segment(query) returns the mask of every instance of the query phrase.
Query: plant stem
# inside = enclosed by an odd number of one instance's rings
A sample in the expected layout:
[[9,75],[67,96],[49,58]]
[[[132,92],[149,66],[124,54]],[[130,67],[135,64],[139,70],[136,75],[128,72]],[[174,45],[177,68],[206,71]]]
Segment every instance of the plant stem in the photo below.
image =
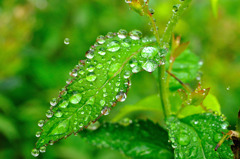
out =
[[168,22],[163,35],[161,39],[162,45],[162,46],[167,45],[168,45],[173,32],[173,30],[179,19],[183,13],[188,7],[190,3],[193,0],[185,0],[180,3],[182,4],[177,4],[173,10],[176,10],[172,12],[174,13],[173,14],[169,21],[170,22]]
[[[159,68],[158,66],[158,80],[159,86],[160,100],[163,112],[165,118],[170,115],[170,105],[168,101],[168,94],[166,90],[165,72],[165,64],[161,64]],[[157,27],[155,22],[153,18],[151,13],[149,11],[148,16],[152,25],[154,35],[155,35],[157,43],[161,48],[161,44],[159,35]]]

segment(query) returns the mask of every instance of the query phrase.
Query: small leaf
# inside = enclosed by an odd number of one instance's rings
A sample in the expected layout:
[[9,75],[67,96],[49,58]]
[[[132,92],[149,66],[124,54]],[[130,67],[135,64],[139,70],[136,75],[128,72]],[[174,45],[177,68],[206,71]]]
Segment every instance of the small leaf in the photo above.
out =
[[85,130],[79,133],[86,141],[91,143],[96,146],[101,147],[112,148],[120,151],[124,154],[132,158],[140,159],[158,158],[165,159],[169,159],[173,158],[173,151],[168,141],[168,136],[166,131],[158,125],[153,123],[150,121],[138,121],[140,122],[133,121],[129,121],[130,123],[127,127],[119,124],[108,124],[110,123],[105,124],[101,127],[94,131]]
[[228,122],[224,121],[222,117],[214,115],[210,113],[206,113],[204,114],[199,114],[190,116],[180,120],[173,116],[169,117],[167,120],[167,124],[169,128],[169,136],[172,143],[172,147],[174,148],[174,152],[175,158],[202,159],[214,158],[225,159],[229,159],[233,158],[233,154],[230,148],[232,141],[230,140],[224,142],[221,146],[218,151],[213,150],[224,134],[221,133],[227,133]]
[[[189,50],[186,50],[183,52],[178,56],[173,64],[172,70],[171,73],[173,74],[183,82],[186,83],[188,83],[196,79],[198,72],[200,68],[199,61],[199,57]],[[179,88],[181,88],[181,84],[179,84],[179,82],[172,77],[170,79],[170,84],[169,82],[170,89],[175,90]],[[166,61],[170,61],[169,60],[170,56],[169,53],[166,57]],[[167,62],[166,65],[166,69],[168,69],[169,63],[170,62]]]
[[[52,105],[45,115],[49,118],[45,121],[41,121],[40,126],[42,130],[39,139],[36,144],[37,149],[50,143],[51,144],[60,139],[68,137],[71,133],[76,133],[86,127],[92,122],[97,120],[102,115],[107,115],[112,106],[115,106],[118,101],[123,102],[126,98],[130,83],[129,79],[132,74],[144,70],[150,72],[154,71],[159,64],[161,59],[158,52],[159,48],[156,47],[155,43],[148,39],[141,40],[142,33],[138,30],[133,30],[128,35],[126,30],[121,29],[117,34],[109,32],[106,36],[99,36],[96,42],[86,54],[87,60],[81,60],[70,73],[71,78],[65,82],[68,84],[62,89],[60,91],[58,98],[54,98],[50,103]],[[144,56],[146,49],[150,56]]]
[[[221,108],[219,103],[216,97],[210,93],[208,95],[203,102],[204,107],[209,111],[211,111],[215,112],[219,114],[221,114]],[[192,105],[188,105],[184,107],[178,115],[179,118],[183,118],[191,115],[198,114],[205,112],[206,112],[200,105],[198,106]]]
[[[122,107],[121,108],[117,114],[113,117],[112,122],[116,122],[126,117],[130,117],[132,115],[137,113],[141,113],[141,119],[149,119],[155,122],[163,123],[164,119],[162,111],[160,99],[159,95],[155,94],[147,97],[141,100],[135,104],[133,105],[126,105]],[[149,112],[151,113],[148,113]]]

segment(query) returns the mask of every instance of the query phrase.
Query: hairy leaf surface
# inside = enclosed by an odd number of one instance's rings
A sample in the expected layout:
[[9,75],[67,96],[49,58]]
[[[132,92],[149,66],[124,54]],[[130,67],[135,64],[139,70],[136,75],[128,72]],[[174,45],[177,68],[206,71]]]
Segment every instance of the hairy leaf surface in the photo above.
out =
[[175,158],[202,159],[207,159],[211,158],[218,159],[229,159],[233,158],[233,155],[230,146],[232,144],[231,140],[229,141],[225,141],[219,148],[217,152],[214,149],[219,141],[220,141],[224,133],[228,132],[228,122],[223,120],[223,118],[210,113],[206,113],[204,114],[199,114],[190,116],[180,120],[173,116],[169,117],[167,120],[167,124],[169,128],[169,137],[172,143],[172,147],[174,148],[174,152]]
[[94,131],[86,130],[80,132],[80,135],[85,138],[86,141],[91,143],[99,147],[105,147],[114,149],[119,150],[124,154],[132,158],[141,159],[139,158],[146,159],[152,158],[157,159],[157,158],[162,159],[169,159],[173,158],[173,150],[170,145],[168,141],[168,135],[166,131],[157,124],[155,124],[150,121],[136,121],[127,124],[128,126],[124,125],[116,124],[108,124],[110,123],[105,124],[101,127]]
[[141,39],[142,33],[135,29],[128,34],[125,30],[121,30],[117,33],[109,33],[105,36],[99,36],[96,42],[86,54],[87,60],[81,60],[79,64],[70,72],[71,78],[65,82],[68,84],[61,90],[58,98],[55,98],[49,103],[53,106],[48,110],[46,115],[48,119],[44,121],[40,121],[39,125],[42,130],[37,134],[41,134],[39,139],[36,144],[36,149],[54,142],[73,133],[76,133],[80,130],[89,125],[92,121],[96,121],[103,114],[107,115],[111,107],[116,105],[117,101],[123,102],[126,98],[127,90],[129,89],[130,83],[129,79],[132,73],[137,73],[142,70],[145,70],[152,73],[158,66],[160,62],[160,54],[154,42],[146,38]]

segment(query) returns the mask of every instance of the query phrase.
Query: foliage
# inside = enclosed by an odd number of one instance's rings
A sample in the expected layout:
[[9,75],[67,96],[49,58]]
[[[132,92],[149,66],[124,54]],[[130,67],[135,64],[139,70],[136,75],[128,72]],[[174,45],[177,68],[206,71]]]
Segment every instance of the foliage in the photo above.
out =
[[[44,118],[45,114],[39,112],[45,112],[50,99],[57,96],[56,90],[62,87],[67,78],[67,73],[79,59],[84,59],[84,53],[94,41],[98,35],[105,34],[109,31],[116,31],[123,27],[130,31],[136,28],[143,31],[144,35],[151,35],[147,25],[147,21],[131,11],[120,1],[68,1],[61,3],[54,1],[11,0],[0,2],[0,15],[1,19],[0,30],[0,44],[1,48],[0,55],[2,61],[0,65],[0,137],[0,158],[30,158],[29,150],[32,148],[34,140],[33,136],[37,128],[36,124],[39,119]],[[206,1],[192,2],[191,6],[178,22],[174,33],[182,36],[182,41],[191,41],[186,51],[190,54],[184,58],[194,56],[188,60],[197,59],[191,64],[192,70],[187,68],[182,73],[180,69],[170,71],[182,82],[190,85],[183,85],[166,72],[166,77],[170,78],[169,85],[171,89],[169,93],[169,102],[171,106],[171,112],[179,118],[184,118],[189,115],[215,111],[220,115],[221,111],[225,114],[233,130],[237,120],[235,113],[239,108],[239,78],[237,72],[239,72],[239,51],[238,47],[239,41],[239,25],[238,20],[240,16],[238,0],[218,1],[218,18],[213,17],[210,8],[211,3],[216,1]],[[131,76],[132,86],[128,93],[128,97],[124,103],[119,103],[113,108],[109,116],[100,117],[99,122],[108,121],[120,122],[125,121],[125,117],[141,119],[149,119],[158,123],[152,131],[158,127],[166,127],[161,103],[156,83],[152,75],[142,72]],[[98,149],[83,141],[81,137],[76,137],[72,135],[66,141],[58,142],[39,157],[50,158],[113,158],[117,159],[128,157],[120,155],[118,151],[104,148]],[[156,26],[160,27],[153,30],[162,36],[166,21],[170,16],[171,7],[180,1],[157,1],[151,0],[149,5],[157,11],[153,16],[157,19]],[[211,87],[210,93],[205,98],[201,105],[187,105],[187,99],[182,107],[182,98],[184,94],[190,97],[201,76],[202,88]],[[169,58],[174,46],[170,45],[166,60],[165,70],[169,70]],[[200,73],[198,62],[200,57],[203,61]],[[93,134],[99,130],[104,131],[104,127],[100,127],[94,131],[88,130]],[[186,52],[182,52],[173,64],[177,66],[177,61]],[[236,137],[234,140],[234,151],[238,150]],[[216,152],[221,154],[221,149],[227,143],[223,143]],[[183,75],[185,71],[192,75],[191,79]],[[63,42],[66,37],[70,39],[68,46]],[[179,94],[176,90],[180,88],[186,92]],[[187,92],[184,86],[189,86],[192,90]],[[128,129],[127,125],[119,125],[123,129]],[[154,10],[150,9],[150,14],[154,13]],[[157,69],[152,73],[157,75]],[[185,62],[183,58],[181,63]]]

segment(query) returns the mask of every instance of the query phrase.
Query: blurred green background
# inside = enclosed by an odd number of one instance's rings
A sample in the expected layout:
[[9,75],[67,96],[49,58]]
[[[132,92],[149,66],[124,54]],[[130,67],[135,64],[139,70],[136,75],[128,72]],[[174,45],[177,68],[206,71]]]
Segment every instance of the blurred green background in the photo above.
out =
[[[50,99],[57,96],[58,90],[64,86],[69,72],[79,60],[84,58],[85,53],[94,42],[97,36],[101,34],[105,35],[109,31],[115,32],[122,28],[129,31],[136,28],[141,30],[146,35],[151,35],[147,23],[147,19],[142,17],[130,10],[123,0],[50,0],[0,0],[0,118],[0,159],[24,159],[32,158],[30,152],[36,140],[35,133],[38,129],[37,121],[45,118],[45,112],[48,108]],[[201,70],[204,87],[211,87],[211,93],[216,95],[222,107],[222,111],[227,117],[233,130],[236,123],[237,112],[240,106],[240,0],[219,0],[218,18],[213,16],[210,0],[193,0],[192,5],[179,22],[174,32],[182,37],[183,41],[190,41],[190,48],[201,58],[204,63]],[[53,158],[84,159],[115,159],[126,158],[116,151],[105,149],[100,150],[82,141],[80,137],[71,136],[68,140],[61,141],[47,148],[47,152],[39,157],[49,159]],[[156,83],[152,82],[154,78],[148,73],[142,73],[133,76],[133,84],[125,104],[134,104],[142,98],[157,92]],[[169,19],[174,0],[151,0],[150,6],[156,10],[155,15],[161,33]],[[70,39],[70,45],[63,44],[65,37]],[[116,106],[114,112],[119,110]]]

